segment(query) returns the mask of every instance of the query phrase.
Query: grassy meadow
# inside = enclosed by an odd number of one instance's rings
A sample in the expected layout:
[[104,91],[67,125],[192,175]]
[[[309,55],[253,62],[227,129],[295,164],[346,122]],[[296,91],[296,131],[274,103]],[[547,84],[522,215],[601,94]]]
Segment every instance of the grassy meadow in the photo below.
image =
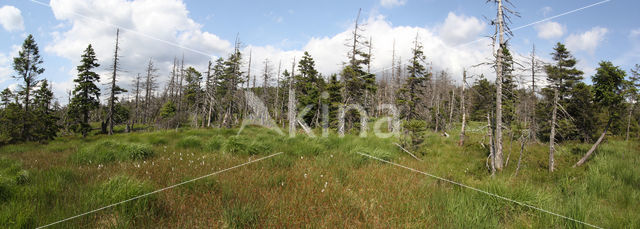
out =
[[[510,154],[507,169],[491,178],[485,165],[488,152],[481,144],[484,132],[469,132],[466,147],[457,147],[458,135],[454,130],[449,138],[429,132],[422,147],[416,152],[422,161],[416,160],[396,147],[397,139],[379,139],[371,133],[364,139],[351,134],[344,137],[310,138],[301,134],[292,139],[262,128],[246,128],[237,136],[237,129],[186,129],[86,137],[62,137],[47,144],[29,143],[0,147],[0,228],[32,228],[45,225],[169,186],[280,152],[280,155],[57,224],[50,228],[262,228],[426,228],[590,228],[585,225],[512,203],[401,168],[361,156],[358,151],[528,204],[604,228],[640,228],[640,145],[638,141],[626,142],[611,136],[598,150],[594,157],[583,167],[570,168],[590,148],[588,144],[569,142],[558,147],[556,173],[548,173],[548,145],[533,143],[527,145],[519,174],[514,176],[520,148],[520,142],[505,140],[505,157]],[[482,124],[474,123],[470,129],[476,129]]]

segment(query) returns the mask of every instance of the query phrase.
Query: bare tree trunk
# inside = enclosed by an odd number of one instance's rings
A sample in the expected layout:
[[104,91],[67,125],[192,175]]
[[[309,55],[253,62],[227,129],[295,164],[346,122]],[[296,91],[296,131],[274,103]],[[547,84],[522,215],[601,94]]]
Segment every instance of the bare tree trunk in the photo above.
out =
[[628,118],[627,123],[626,134],[625,141],[628,141],[629,139],[630,127],[632,116],[633,111],[635,106],[635,103],[632,103],[631,108],[629,110]]
[[276,123],[278,123],[280,112],[279,107],[278,109],[280,90],[280,82],[281,66],[281,62],[280,60],[278,67],[278,71],[276,79],[276,95],[273,108],[275,112],[275,117]]
[[491,168],[490,166],[492,177],[495,173],[496,169],[496,165],[495,161],[496,161],[495,151],[495,147],[494,140],[492,132],[490,114],[487,114],[487,118],[488,126],[487,125],[489,140],[490,145],[489,143],[490,154],[488,158],[491,162]]
[[509,149],[509,152],[506,159],[504,166],[504,168],[508,167],[509,159],[510,161],[510,156],[512,152],[513,138],[513,131],[510,131],[510,145],[508,151]]
[[294,82],[293,77],[295,74],[295,57],[292,66],[292,72],[291,76],[289,80],[288,91],[288,111],[289,131],[290,135],[296,134],[295,133],[295,118],[296,114],[295,95],[295,91],[293,90],[293,86],[292,86]]
[[[132,127],[136,127],[135,126],[136,122],[140,121],[139,120],[139,104],[140,86],[140,79],[141,77],[139,73],[136,78],[135,85],[135,91],[136,95],[135,96],[135,107],[133,120],[132,125]],[[132,128],[134,129],[136,128]]]
[[549,170],[550,172],[554,172],[554,157],[555,145],[554,147],[555,139],[556,124],[557,118],[558,94],[558,88],[554,86],[554,94],[553,109],[552,113],[551,130],[550,136],[549,151]]
[[531,137],[532,137],[534,141],[537,141],[536,132],[537,134],[537,124],[535,114],[535,108],[537,99],[536,94],[536,75],[538,68],[538,62],[536,61],[535,50],[535,46],[534,44],[532,48],[531,59],[531,67],[532,87],[531,102],[530,106],[531,106],[530,114],[531,124],[530,129],[532,133],[531,132]]
[[439,130],[440,113],[440,98],[438,95],[438,98],[436,102],[437,103],[436,106],[436,115],[435,120],[436,118],[435,132],[438,132]]
[[109,105],[108,118],[107,116],[108,122],[108,133],[109,135],[113,135],[113,131],[114,121],[113,123],[114,108],[115,96],[117,88],[116,87],[116,77],[118,68],[118,64],[119,56],[118,58],[119,40],[119,29],[117,29],[117,33],[116,40],[115,50],[113,66],[113,70],[111,86],[111,92],[109,100]]
[[[249,88],[249,84],[251,79],[251,72],[252,56],[252,50],[250,50],[249,59],[247,74],[247,86],[245,87]],[[254,88],[255,86],[255,79],[254,77],[253,86]]]
[[466,70],[463,70],[463,81],[462,85],[461,102],[462,122],[460,137],[460,139],[458,145],[460,146],[464,146],[465,137],[466,119],[465,99],[466,76]]
[[182,102],[183,90],[182,85],[183,87],[184,73],[184,55],[183,55],[181,64],[179,77],[178,92],[177,90],[178,95],[177,100],[178,98],[178,105],[177,109],[178,113],[177,115],[181,115],[179,114],[182,110]]
[[520,168],[521,166],[522,157],[523,157],[524,148],[529,138],[529,137],[526,138],[525,139],[523,135],[521,138],[521,148],[519,157],[516,169],[514,176],[517,176]]
[[449,126],[451,126],[453,117],[453,111],[455,95],[455,86],[452,90],[452,93],[450,101],[450,105],[449,120]]
[[585,163],[588,158],[593,154],[599,145],[604,139],[609,128],[613,120],[610,117],[609,120],[603,132],[599,138],[589,151],[585,154],[585,156],[580,159],[573,167],[576,168],[574,167],[580,166]]
[[499,29],[499,46],[497,56],[496,71],[497,75],[496,82],[497,82],[496,89],[496,123],[495,136],[496,140],[495,143],[496,147],[495,152],[495,166],[498,171],[501,171],[503,167],[502,137],[502,83],[503,79],[502,64],[502,50],[504,42],[504,30],[503,11],[502,0],[498,0],[498,15],[497,22]]
[[212,98],[209,104],[208,115],[207,123],[207,127],[211,127],[212,116],[213,106],[213,100]]

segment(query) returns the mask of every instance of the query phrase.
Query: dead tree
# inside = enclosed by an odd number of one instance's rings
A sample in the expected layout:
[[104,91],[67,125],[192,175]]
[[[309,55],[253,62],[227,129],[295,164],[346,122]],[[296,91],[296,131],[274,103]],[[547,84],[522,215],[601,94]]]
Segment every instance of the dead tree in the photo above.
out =
[[[511,4],[509,0],[488,0],[497,3],[497,19],[491,23],[496,27],[498,45],[495,56],[496,60],[496,113],[495,117],[496,122],[495,129],[495,166],[498,171],[501,171],[503,167],[502,130],[503,127],[502,122],[502,107],[503,69],[503,49],[506,48],[506,43],[505,36],[512,36],[511,30],[509,29],[508,24],[510,22],[510,18],[509,14],[518,15],[517,13],[506,6],[503,3]],[[496,39],[494,37],[494,44]]]
[[[248,64],[247,73],[246,88],[248,88],[250,87],[251,75],[252,56],[252,50],[250,50],[249,56],[249,60]],[[255,88],[255,77],[253,83],[253,88]]]
[[178,95],[176,99],[177,99],[177,104],[178,104],[177,108],[178,114],[182,111],[183,97],[183,89],[184,71],[185,71],[184,64],[184,55],[183,55],[180,66],[178,78],[178,84],[177,93]]
[[524,137],[524,135],[523,135],[520,137],[521,145],[520,153],[516,169],[514,176],[514,177],[517,176],[519,171],[521,167],[521,163],[523,156],[525,146],[530,138],[531,134],[531,132],[530,131],[527,137]]
[[291,76],[289,79],[288,92],[288,111],[289,131],[290,135],[296,134],[295,133],[296,108],[295,101],[295,92],[292,86],[294,82],[295,70],[295,57],[294,57],[292,65]]
[[496,160],[494,138],[492,133],[492,129],[491,120],[490,114],[487,114],[487,123],[488,121],[487,128],[487,134],[489,138],[489,147],[490,153],[487,159],[491,163],[489,168],[492,176],[495,174],[496,170]]
[[118,63],[119,65],[119,53],[118,55],[119,47],[119,29],[117,29],[116,40],[114,54],[112,69],[112,76],[110,86],[110,94],[108,102],[107,124],[108,130],[108,135],[113,135],[113,128],[115,124],[113,119],[115,110],[115,105],[117,93],[118,94],[125,90],[123,90],[116,85],[117,78],[117,74],[119,70]]
[[[540,60],[536,55],[535,45],[533,45],[532,50],[529,56],[525,58],[525,67],[520,69],[521,71],[530,73],[531,81],[531,94],[529,95],[529,99],[524,101],[530,103],[524,108],[527,110],[528,122],[529,129],[531,133],[531,136],[534,141],[537,141],[536,137],[537,129],[537,123],[535,115],[535,107],[537,100],[537,95],[536,82],[539,76],[539,73],[543,71],[545,63]],[[524,77],[529,77],[528,75]]]
[[549,152],[549,171],[552,172],[554,171],[555,159],[554,161],[555,147],[555,139],[557,120],[557,115],[559,99],[559,92],[558,88],[559,86],[560,85],[552,87],[554,88],[553,108],[552,112],[551,129],[550,135]]
[[135,95],[134,108],[134,115],[132,123],[133,128],[135,125],[139,120],[139,102],[141,78],[140,74],[137,74],[134,84]]
[[276,94],[274,103],[275,119],[277,123],[279,119],[280,109],[278,108],[279,100],[280,94],[279,96],[280,90],[280,83],[281,65],[281,61],[279,61],[278,70],[278,72],[276,76]]
[[612,123],[612,118],[609,118],[608,122],[603,132],[599,138],[587,153],[572,167],[574,168],[580,166],[585,163],[588,158],[594,153],[597,148],[599,144],[601,144],[605,137]]
[[455,93],[456,89],[454,86],[451,91],[452,91],[450,99],[450,103],[449,122],[449,126],[453,125],[452,124],[454,109]]
[[156,79],[157,75],[156,74],[157,70],[155,67],[152,59],[150,59],[146,70],[146,79],[144,84],[145,88],[145,96],[143,110],[144,108],[144,122],[148,124],[150,121],[152,115],[151,111],[152,109],[150,108],[153,97],[153,92],[157,87]]
[[263,98],[262,98],[265,103],[267,102],[268,96],[268,91],[269,81],[271,77],[271,70],[269,66],[270,63],[268,59],[265,59],[264,64],[265,64],[264,68],[263,79],[263,86],[262,90]]
[[464,146],[465,137],[466,119],[465,99],[466,78],[466,70],[463,70],[463,80],[462,85],[461,100],[461,104],[462,122],[461,127],[460,140],[458,144],[460,146]]

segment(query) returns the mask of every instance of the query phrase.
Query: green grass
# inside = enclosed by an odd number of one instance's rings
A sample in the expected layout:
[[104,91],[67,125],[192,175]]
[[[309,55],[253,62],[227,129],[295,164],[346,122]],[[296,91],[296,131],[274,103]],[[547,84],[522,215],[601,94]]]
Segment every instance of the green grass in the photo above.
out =
[[[146,194],[153,192],[157,189],[148,182],[138,180],[131,177],[121,175],[117,175],[98,185],[94,189],[89,195],[89,200],[88,205],[95,209],[98,206],[106,206]],[[130,225],[132,221],[161,215],[162,211],[162,204],[156,195],[149,195],[121,204],[114,207],[118,215],[106,215],[116,219],[116,225]]]
[[[557,147],[557,172],[548,173],[548,146],[543,143],[531,143],[526,147],[518,176],[515,172],[519,151],[519,142],[505,142],[505,157],[511,152],[510,162],[503,171],[491,177],[484,164],[489,151],[482,146],[484,131],[469,132],[465,146],[457,147],[457,127],[447,132],[452,136],[448,138],[429,131],[425,132],[425,141],[415,153],[422,161],[416,160],[392,144],[398,139],[380,139],[371,134],[366,138],[350,135],[341,138],[332,133],[328,138],[313,138],[302,135],[292,138],[264,129],[251,127],[238,134],[236,129],[186,129],[118,134],[111,136],[63,137],[44,145],[29,143],[0,147],[0,228],[33,228],[73,216],[279,152],[284,154],[229,171],[55,225],[60,228],[112,227],[121,228],[183,228],[206,227],[257,228],[285,227],[340,228],[364,227],[415,228],[429,227],[444,228],[588,228],[581,224],[362,156],[358,152],[367,154],[557,213],[607,228],[640,228],[640,141],[627,142],[610,136],[583,167],[570,168],[590,148],[589,144],[568,141]],[[469,130],[479,129],[482,123],[471,123]]]
[[199,137],[195,136],[186,136],[178,141],[177,146],[184,149],[198,149],[202,147],[202,141]]
[[83,148],[77,153],[71,156],[71,161],[82,164],[89,164],[108,163],[118,161],[140,160],[152,157],[154,153],[152,149],[149,145],[137,143],[125,143],[112,140],[108,140],[104,141],[101,141]]

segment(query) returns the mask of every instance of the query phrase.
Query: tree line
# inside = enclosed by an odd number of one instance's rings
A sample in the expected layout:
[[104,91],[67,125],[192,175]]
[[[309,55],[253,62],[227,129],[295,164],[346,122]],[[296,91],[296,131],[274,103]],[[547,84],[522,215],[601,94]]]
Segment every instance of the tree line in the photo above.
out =
[[[544,63],[538,58],[534,46],[529,57],[515,58],[509,48],[509,13],[518,14],[502,5],[502,0],[496,0],[498,14],[492,24],[497,28],[493,38],[494,58],[486,64],[496,71],[496,81],[491,81],[484,75],[471,75],[464,69],[461,83],[456,83],[452,74],[446,71],[433,71],[418,34],[411,46],[411,56],[403,61],[395,52],[395,43],[390,70],[371,72],[373,37],[367,37],[358,15],[348,46],[347,59],[339,73],[326,76],[317,71],[313,57],[308,53],[290,63],[263,61],[260,72],[251,72],[253,62],[251,52],[246,59],[241,50],[241,43],[236,39],[234,50],[228,56],[209,61],[205,69],[184,65],[184,59],[175,58],[171,72],[165,75],[159,72],[153,59],[149,59],[144,72],[136,75],[131,86],[118,84],[122,73],[120,65],[119,29],[116,34],[113,58],[108,67],[110,74],[104,77],[96,72],[100,65],[92,45],[88,45],[82,54],[68,104],[62,105],[54,99],[49,81],[39,78],[45,72],[37,44],[31,35],[26,38],[17,57],[13,60],[14,78],[20,82],[20,87],[14,91],[7,88],[0,93],[0,144],[28,141],[48,141],[59,135],[77,134],[85,137],[91,134],[109,134],[150,129],[170,129],[188,126],[195,128],[237,128],[252,111],[244,93],[249,91],[258,96],[277,125],[283,128],[304,125],[311,129],[327,127],[338,133],[355,132],[367,127],[361,118],[363,112],[376,119],[388,115],[381,105],[394,104],[403,123],[400,127],[402,146],[419,151],[425,131],[431,130],[449,137],[448,131],[462,123],[459,145],[464,145],[466,127],[468,121],[487,122],[490,166],[493,173],[503,167],[502,138],[530,140],[549,143],[549,170],[553,172],[555,146],[562,141],[595,142],[594,146],[577,165],[584,163],[607,134],[624,135],[627,139],[638,136],[640,115],[635,107],[638,95],[640,65],[630,70],[629,74],[609,61],[602,61],[591,79],[592,86],[584,82],[584,73],[576,67],[578,61],[561,42],[550,51],[553,63]],[[344,109],[351,104],[359,105],[359,109]],[[303,122],[291,119],[301,113]],[[103,91],[98,85],[105,82],[107,86]],[[388,132],[396,128],[389,122]],[[330,117],[323,123],[324,112]],[[256,85],[259,78],[263,85]]]

